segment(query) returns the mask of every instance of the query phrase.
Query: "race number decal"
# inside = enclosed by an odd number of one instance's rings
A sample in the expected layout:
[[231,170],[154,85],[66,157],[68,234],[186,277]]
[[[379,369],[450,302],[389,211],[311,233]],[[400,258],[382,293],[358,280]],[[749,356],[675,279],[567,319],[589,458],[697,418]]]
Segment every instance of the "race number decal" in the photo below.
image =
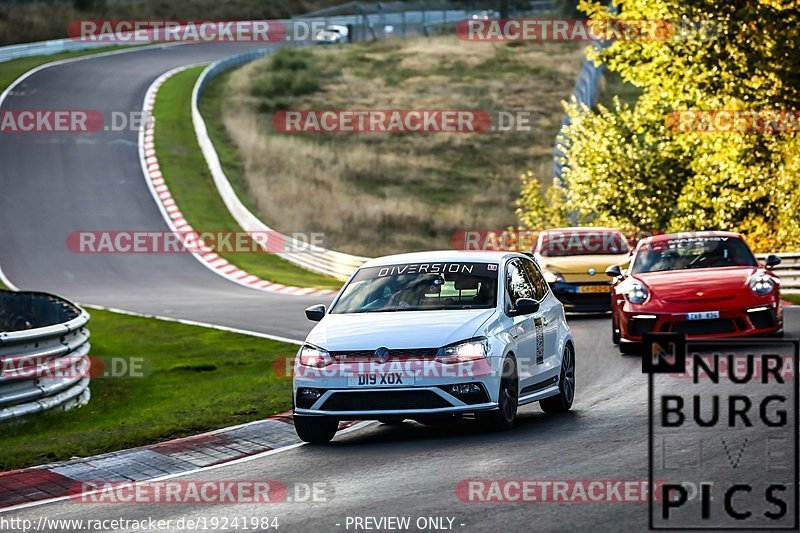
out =
[[536,364],[544,364],[544,327],[542,318],[535,318],[534,320],[536,340]]

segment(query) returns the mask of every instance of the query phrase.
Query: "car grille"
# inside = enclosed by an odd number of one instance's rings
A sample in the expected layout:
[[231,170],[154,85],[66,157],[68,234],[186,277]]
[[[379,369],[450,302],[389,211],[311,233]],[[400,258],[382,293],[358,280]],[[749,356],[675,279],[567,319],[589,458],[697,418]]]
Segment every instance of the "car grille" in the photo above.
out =
[[689,335],[700,335],[719,334],[732,333],[736,331],[736,327],[734,321],[730,319],[711,319],[707,320],[703,320],[679,322],[673,323],[671,332],[683,333]]
[[421,390],[419,391],[392,391],[370,392],[337,392],[332,394],[324,403],[321,409],[327,411],[354,411],[387,410],[430,409],[452,407],[452,405],[439,395],[430,390]]
[[[387,361],[400,361],[412,359],[417,360],[434,359],[439,348],[420,348],[418,349],[395,349],[390,351]],[[336,351],[330,352],[334,360],[338,362],[371,362],[375,360],[374,350],[357,350],[353,351]]]
[[611,310],[611,298],[610,293],[575,293],[566,291],[562,291],[554,289],[554,295],[569,309],[581,310],[584,309],[594,311]]

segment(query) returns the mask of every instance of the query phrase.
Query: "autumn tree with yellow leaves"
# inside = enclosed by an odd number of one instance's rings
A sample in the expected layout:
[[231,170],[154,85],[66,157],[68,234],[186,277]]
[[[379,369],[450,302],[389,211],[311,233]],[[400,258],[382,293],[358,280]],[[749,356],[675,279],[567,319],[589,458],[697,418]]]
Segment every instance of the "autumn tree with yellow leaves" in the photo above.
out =
[[563,130],[564,169],[561,188],[542,197],[536,176],[524,175],[518,213],[523,224],[566,222],[673,231],[714,229],[740,231],[761,251],[800,249],[800,140],[797,128],[771,122],[771,127],[713,128],[696,121],[694,128],[684,128],[675,118],[698,112],[734,112],[741,116],[761,116],[770,113],[791,117],[800,110],[800,2],[791,0],[617,0],[612,11],[604,1],[582,0],[579,7],[593,21],[665,21],[674,31],[663,39],[634,38],[620,39],[604,49],[588,48],[586,54],[643,91],[633,106],[615,100],[611,108],[588,109],[573,102],[564,105],[572,122]]

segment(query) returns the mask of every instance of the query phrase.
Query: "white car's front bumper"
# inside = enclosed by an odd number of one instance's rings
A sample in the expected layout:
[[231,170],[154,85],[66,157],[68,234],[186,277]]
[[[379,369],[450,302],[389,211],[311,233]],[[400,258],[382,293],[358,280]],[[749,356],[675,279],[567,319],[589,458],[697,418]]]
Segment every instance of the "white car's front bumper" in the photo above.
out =
[[[478,411],[490,410],[498,407],[497,402],[490,401],[476,404],[468,404],[436,387],[410,387],[408,388],[378,389],[350,389],[328,390],[309,408],[301,408],[295,407],[295,413],[307,415],[321,415],[355,417],[377,417],[391,415],[422,415],[453,414]],[[397,393],[413,393],[428,392],[439,396],[443,402],[449,402],[449,406],[421,408],[403,408],[393,409],[389,408],[375,409],[370,409],[366,403],[363,408],[356,409],[338,408],[326,408],[328,401],[338,395],[365,394]]]
[[[340,373],[334,377],[295,377],[293,391],[295,402],[295,413],[305,415],[325,415],[341,417],[351,417],[374,418],[391,415],[423,415],[452,414],[490,410],[498,407],[497,398],[500,379],[499,373],[493,370],[488,360],[483,360],[479,367],[466,372],[461,371],[448,375],[427,376],[415,375],[414,385],[389,387],[385,386],[355,387],[348,384],[349,372]],[[453,387],[470,384],[472,393],[454,392]]]

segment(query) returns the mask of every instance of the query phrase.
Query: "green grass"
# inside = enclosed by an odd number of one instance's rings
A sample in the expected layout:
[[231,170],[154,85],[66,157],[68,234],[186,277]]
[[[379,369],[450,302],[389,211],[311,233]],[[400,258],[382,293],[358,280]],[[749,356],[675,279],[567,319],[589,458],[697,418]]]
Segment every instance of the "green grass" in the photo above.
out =
[[50,411],[4,424],[0,439],[0,471],[80,456],[87,456],[146,444],[264,418],[291,408],[291,381],[273,371],[273,362],[280,356],[294,356],[296,346],[265,339],[153,319],[135,317],[93,309],[89,326],[92,336],[91,354],[96,357],[140,358],[144,360],[145,377],[96,378],[91,381],[91,401],[85,406],[67,411]]
[[[191,119],[191,95],[193,87],[204,67],[196,67],[180,73],[170,79],[160,88],[154,112],[157,126],[155,140],[160,167],[172,195],[190,224],[198,231],[242,231],[228,211],[219,195],[196,140]],[[287,285],[335,289],[341,286],[340,281],[304,270],[271,254],[233,253],[222,253],[224,258],[246,271],[265,279]],[[224,143],[218,143],[222,126],[220,117],[211,112],[210,126],[214,131],[215,145],[224,163],[231,160],[231,152],[234,148]],[[223,111],[217,99],[206,103],[206,109]],[[207,94],[206,98],[221,98],[219,88]],[[237,178],[233,181],[239,184],[239,193],[244,180]]]
[[264,71],[254,82],[252,88],[253,95],[262,98],[259,108],[261,112],[269,112],[287,108],[286,98],[312,94],[320,89],[319,79],[328,74],[324,64],[320,64],[318,57],[313,55],[310,50],[300,49],[280,49],[272,54],[269,61],[271,68]]
[[224,96],[226,87],[231,75],[231,70],[213,79],[208,83],[200,100],[200,111],[206,123],[208,133],[218,155],[221,165],[224,170],[229,181],[240,199],[250,211],[256,212],[257,210],[252,198],[248,191],[244,174],[244,165],[236,147],[231,141],[222,121],[224,110]]
[[618,96],[621,102],[633,107],[641,94],[642,89],[624,81],[618,73],[609,71],[607,68],[604,75],[605,79],[605,85],[600,97],[599,103],[608,108],[613,110],[613,100],[615,96]]
[[128,47],[122,46],[110,46],[86,50],[60,53],[56,54],[35,56],[8,61],[0,63],[0,92],[4,91],[7,87],[22,75],[28,71],[41,65],[59,60],[95,54],[113,50],[117,50]]
[[790,302],[796,305],[800,305],[800,294],[782,294],[781,297],[782,300]]

